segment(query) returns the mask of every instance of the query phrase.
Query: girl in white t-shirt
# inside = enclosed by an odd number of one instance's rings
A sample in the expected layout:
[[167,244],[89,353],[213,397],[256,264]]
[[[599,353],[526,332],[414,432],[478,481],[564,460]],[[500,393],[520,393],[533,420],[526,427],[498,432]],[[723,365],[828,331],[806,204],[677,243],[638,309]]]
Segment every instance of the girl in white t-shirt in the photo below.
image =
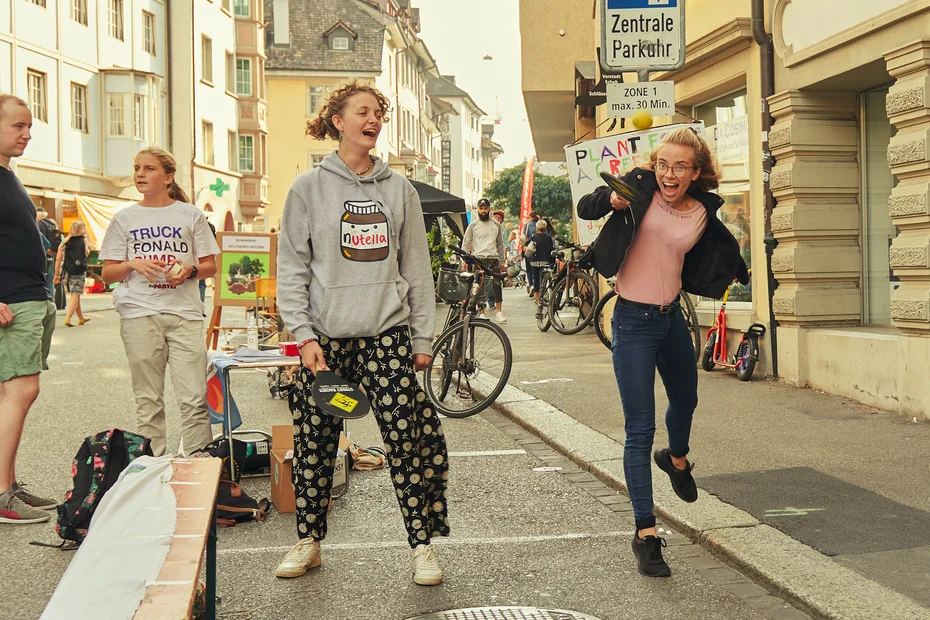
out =
[[137,155],[134,165],[134,184],[144,199],[116,213],[109,226],[99,255],[104,261],[102,276],[107,284],[120,282],[113,295],[115,307],[121,317],[120,332],[128,358],[137,410],[137,431],[150,439],[156,457],[166,453],[164,390],[166,364],[171,365],[173,383],[181,415],[183,449],[188,454],[203,447],[213,439],[206,402],[206,350],[203,337],[203,308],[197,280],[214,276],[219,249],[202,212],[188,201],[187,196],[175,181],[176,162],[168,152],[157,148],[146,148]]

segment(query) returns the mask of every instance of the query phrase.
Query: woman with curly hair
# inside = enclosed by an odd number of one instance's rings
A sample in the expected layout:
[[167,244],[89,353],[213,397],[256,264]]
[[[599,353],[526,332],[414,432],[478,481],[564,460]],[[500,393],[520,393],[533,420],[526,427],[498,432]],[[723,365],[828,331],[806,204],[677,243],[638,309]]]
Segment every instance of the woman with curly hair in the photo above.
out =
[[448,473],[448,456],[440,420],[418,383],[415,373],[430,364],[435,312],[432,272],[421,206],[415,188],[372,154],[390,108],[385,96],[369,85],[351,82],[334,91],[315,119],[308,122],[307,134],[319,140],[338,139],[340,146],[317,167],[299,177],[292,185],[283,210],[278,257],[278,302],[284,322],[298,341],[302,368],[289,402],[294,418],[295,452],[292,475],[296,493],[298,542],[287,554],[276,570],[277,577],[295,577],[320,564],[320,544],[327,532],[327,515],[341,421],[317,408],[310,389],[318,370],[327,369],[365,388],[385,443],[387,458],[411,548],[413,581],[421,585],[439,585],[444,577],[430,543],[432,537],[448,535],[446,492]]
[[649,457],[655,435],[655,373],[657,369],[664,383],[669,403],[665,417],[670,446],[652,454],[657,466],[669,475],[674,492],[684,501],[695,502],[698,491],[690,470],[694,467],[687,459],[692,419],[697,403],[697,370],[693,346],[679,303],[679,289],[719,299],[736,277],[748,283],[748,273],[735,238],[715,214],[724,200],[710,191],[718,187],[719,171],[705,140],[686,127],[668,133],[651,153],[649,164],[626,173],[621,179],[634,188],[638,197],[629,202],[605,186],[582,198],[577,206],[580,218],[592,220],[611,214],[593,245],[595,269],[606,277],[617,276],[616,290],[618,294],[612,322],[613,363],[625,420],[624,473],[637,527],[632,546],[641,574],[656,577],[671,575],[662,555],[663,539],[657,535]]

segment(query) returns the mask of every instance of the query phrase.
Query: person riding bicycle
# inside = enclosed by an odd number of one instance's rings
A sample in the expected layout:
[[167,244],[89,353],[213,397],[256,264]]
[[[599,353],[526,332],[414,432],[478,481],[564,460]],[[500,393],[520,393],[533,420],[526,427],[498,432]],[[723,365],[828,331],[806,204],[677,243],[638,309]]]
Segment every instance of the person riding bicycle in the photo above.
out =
[[662,376],[669,402],[665,417],[670,446],[652,454],[657,465],[669,475],[675,493],[684,501],[695,502],[698,492],[688,459],[691,425],[698,398],[697,375],[693,346],[678,300],[679,288],[700,296],[720,298],[735,278],[745,283],[749,278],[737,241],[716,214],[724,199],[710,191],[718,187],[720,172],[705,140],[689,128],[679,128],[666,135],[651,153],[649,163],[625,173],[621,178],[637,195],[629,202],[608,187],[601,187],[579,200],[578,212],[581,219],[596,220],[610,214],[593,246],[593,266],[605,277],[617,276],[612,340],[613,364],[625,419],[624,473],[634,513],[636,532],[631,544],[641,574],[655,577],[670,575],[670,569],[662,556],[663,539],[657,535],[649,457],[655,435],[655,370]]
[[307,123],[307,134],[319,140],[339,140],[339,147],[322,161],[321,165],[295,179],[284,205],[277,262],[278,302],[283,320],[297,341],[302,364],[296,388],[290,392],[289,402],[294,419],[295,457],[293,463],[298,543],[288,552],[274,574],[281,578],[297,577],[320,564],[320,543],[327,535],[327,519],[341,420],[322,411],[313,400],[311,387],[319,370],[328,369],[364,387],[384,440],[393,483],[411,549],[413,581],[420,585],[439,585],[444,577],[430,541],[450,534],[447,512],[448,455],[440,418],[418,382],[416,373],[430,365],[435,315],[434,285],[420,201],[413,185],[372,154],[389,110],[389,100],[372,86],[352,81],[335,90],[315,118]]
[[526,257],[533,269],[531,276],[531,285],[534,293],[535,303],[539,306],[540,285],[542,272],[542,268],[551,265],[555,262],[555,258],[552,254],[555,247],[555,241],[548,231],[548,223],[544,220],[540,220],[536,225],[536,232],[529,240],[527,246],[530,242],[534,244],[535,250],[532,257]]

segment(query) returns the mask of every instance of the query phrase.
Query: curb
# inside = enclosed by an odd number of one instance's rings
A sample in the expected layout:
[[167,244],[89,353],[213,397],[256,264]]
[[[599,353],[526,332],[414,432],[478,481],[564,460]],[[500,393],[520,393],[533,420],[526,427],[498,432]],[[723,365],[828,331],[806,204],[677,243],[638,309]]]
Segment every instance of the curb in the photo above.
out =
[[[698,502],[687,504],[678,499],[668,484],[654,485],[655,513],[697,543],[813,617],[873,620],[878,613],[904,620],[930,619],[930,610],[906,596],[873,581],[735,507],[702,490]],[[608,485],[627,495],[623,471],[623,445],[601,433],[586,426],[552,405],[508,384],[491,408],[523,427]],[[666,475],[652,463],[654,480],[664,481]]]

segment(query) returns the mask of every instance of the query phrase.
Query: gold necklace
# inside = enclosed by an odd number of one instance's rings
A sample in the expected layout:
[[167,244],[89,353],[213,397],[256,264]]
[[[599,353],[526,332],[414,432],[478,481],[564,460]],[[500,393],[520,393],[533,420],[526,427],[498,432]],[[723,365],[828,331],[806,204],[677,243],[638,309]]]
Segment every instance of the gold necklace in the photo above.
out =
[[365,175],[367,173],[371,170],[374,164],[374,162],[373,158],[369,157],[370,161],[368,167],[364,170],[355,174],[359,176]]

